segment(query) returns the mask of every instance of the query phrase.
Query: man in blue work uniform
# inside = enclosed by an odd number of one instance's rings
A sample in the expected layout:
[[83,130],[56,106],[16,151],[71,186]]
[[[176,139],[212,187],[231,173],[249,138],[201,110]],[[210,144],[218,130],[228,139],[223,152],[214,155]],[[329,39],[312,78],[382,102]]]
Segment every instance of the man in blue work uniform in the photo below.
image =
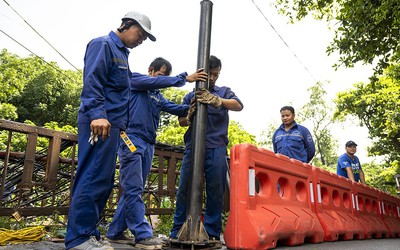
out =
[[[203,92],[200,96],[196,93],[196,101],[208,104],[207,109],[206,149],[205,156],[205,167],[204,165],[206,184],[206,208],[204,216],[204,225],[210,239],[219,240],[222,228],[222,220],[223,198],[226,181],[227,167],[227,156],[228,134],[229,119],[228,110],[239,111],[243,110],[243,105],[241,101],[229,87],[215,85],[220,73],[222,64],[220,60],[214,56],[210,56],[209,63],[210,70],[209,75],[209,91]],[[180,172],[180,178],[174,217],[174,224],[171,230],[170,237],[174,239],[178,237],[178,233],[185,221],[186,217],[188,194],[188,185],[191,159],[192,129],[190,125],[184,136],[185,145],[185,149]],[[195,95],[193,91],[184,96],[183,104],[188,104]],[[179,117],[180,126],[188,126],[188,121],[187,117]]]
[[66,249],[105,250],[113,249],[108,242],[101,240],[97,224],[113,186],[116,162],[117,150],[119,145],[120,131],[125,130],[127,123],[127,118],[129,91],[129,87],[131,79],[131,73],[128,63],[129,50],[140,45],[148,36],[151,41],[157,40],[151,33],[151,23],[149,17],[137,12],[129,12],[122,19],[122,24],[115,32],[111,31],[108,35],[93,39],[87,46],[84,61],[83,81],[84,83],[81,95],[81,103],[78,116],[78,167],[75,176],[68,219],[67,232],[65,240]]
[[123,190],[123,194],[120,199],[118,205],[115,215],[106,235],[110,242],[125,243],[133,243],[132,239],[127,238],[123,233],[128,227],[135,237],[135,247],[143,249],[162,249],[162,243],[152,238],[153,234],[151,226],[145,217],[145,206],[141,197],[143,192],[148,174],[151,168],[154,152],[154,145],[156,141],[156,131],[158,127],[161,111],[180,116],[186,116],[189,108],[187,104],[179,105],[174,103],[164,98],[158,89],[172,86],[179,87],[184,86],[186,82],[203,81],[207,81],[208,74],[201,68],[191,75],[184,73],[174,77],[169,77],[172,67],[168,61],[160,57],[154,60],[150,65],[148,71],[149,76],[136,73],[133,74],[129,104],[129,118],[128,127],[126,133],[132,143],[137,148],[132,150],[125,143],[121,143],[119,152],[120,168],[120,183]]
[[274,152],[285,155],[303,162],[308,163],[311,161],[315,154],[315,147],[313,139],[311,134],[307,128],[295,122],[295,112],[293,106],[285,106],[280,109],[282,123],[278,129],[274,133],[272,139]]
[[360,182],[364,184],[366,184],[363,170],[362,169],[359,159],[355,154],[357,151],[357,144],[353,141],[350,141],[346,142],[345,147],[346,153],[345,153],[338,158],[337,165],[337,174],[341,176],[345,177],[356,182]]

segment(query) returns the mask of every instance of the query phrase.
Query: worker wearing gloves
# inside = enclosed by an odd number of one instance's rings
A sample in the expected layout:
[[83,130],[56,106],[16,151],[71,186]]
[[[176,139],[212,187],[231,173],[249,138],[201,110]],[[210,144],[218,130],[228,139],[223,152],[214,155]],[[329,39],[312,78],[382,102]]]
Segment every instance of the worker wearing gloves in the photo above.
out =
[[[219,240],[222,229],[222,215],[224,190],[226,182],[228,133],[229,119],[228,110],[239,111],[243,110],[243,105],[240,100],[230,88],[224,86],[220,87],[215,85],[221,70],[221,62],[216,56],[210,56],[209,63],[210,68],[209,77],[209,90],[201,89],[196,92],[190,92],[184,98],[183,103],[188,105],[196,94],[196,101],[207,104],[207,122],[206,139],[205,162],[204,171],[206,183],[206,208],[204,216],[204,226],[211,240]],[[185,149],[180,172],[180,178],[174,217],[174,223],[170,235],[171,239],[179,238],[178,233],[186,219],[188,195],[188,185],[191,159],[192,133],[192,128],[190,125],[184,136],[185,145]],[[190,121],[189,117],[179,117],[180,126],[188,126]]]

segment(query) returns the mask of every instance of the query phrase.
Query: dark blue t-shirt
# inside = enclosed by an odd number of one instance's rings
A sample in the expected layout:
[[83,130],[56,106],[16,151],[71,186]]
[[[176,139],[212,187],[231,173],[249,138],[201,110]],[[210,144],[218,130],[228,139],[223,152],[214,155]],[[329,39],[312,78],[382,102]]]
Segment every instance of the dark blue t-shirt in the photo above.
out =
[[344,177],[348,178],[347,172],[345,168],[350,167],[352,168],[353,175],[356,182],[359,182],[360,178],[360,170],[362,170],[360,162],[357,156],[354,156],[354,159],[353,159],[348,155],[345,153],[338,158],[337,167],[337,174]]
[[[222,106],[215,108],[210,105],[207,105],[207,118],[206,141],[206,148],[226,147],[228,143],[228,135],[229,117],[228,112],[229,110]],[[229,87],[222,86],[222,87],[215,86],[209,89],[210,93],[218,96],[225,99],[235,99],[243,106],[241,101]],[[186,147],[191,147],[191,139],[192,129],[190,125],[184,136],[184,139]],[[190,101],[194,96],[194,92],[190,92],[185,96],[183,100],[183,104],[190,105]]]

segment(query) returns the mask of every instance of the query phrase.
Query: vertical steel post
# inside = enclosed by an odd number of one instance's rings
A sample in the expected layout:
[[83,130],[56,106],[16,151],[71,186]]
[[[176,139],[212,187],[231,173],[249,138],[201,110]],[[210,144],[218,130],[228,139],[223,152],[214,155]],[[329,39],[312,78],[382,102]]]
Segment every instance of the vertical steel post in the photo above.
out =
[[[192,141],[191,164],[189,179],[188,193],[187,214],[186,221],[178,233],[178,239],[184,241],[190,241],[194,243],[207,241],[208,237],[207,233],[201,220],[203,195],[203,188],[205,153],[205,145],[207,117],[207,105],[205,104],[197,103],[197,110],[192,125]],[[213,2],[206,0],[202,0],[201,4],[200,27],[199,34],[198,55],[197,68],[204,68],[208,74],[209,68],[210,44],[211,38],[212,10]],[[202,82],[198,81],[196,84],[196,90],[203,87],[208,89],[208,82]]]

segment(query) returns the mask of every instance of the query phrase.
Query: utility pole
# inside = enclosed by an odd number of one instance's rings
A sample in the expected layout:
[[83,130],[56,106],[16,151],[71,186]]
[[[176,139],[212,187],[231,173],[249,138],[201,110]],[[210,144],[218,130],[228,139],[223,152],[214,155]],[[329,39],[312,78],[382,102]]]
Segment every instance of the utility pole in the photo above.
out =
[[[208,243],[209,237],[201,220],[202,212],[204,176],[205,151],[207,115],[207,104],[197,103],[197,110],[192,124],[192,141],[191,164],[189,179],[188,193],[187,214],[186,220],[177,234],[179,241],[184,244],[189,244],[193,247],[198,244],[203,245]],[[200,28],[199,33],[198,56],[197,61],[197,68],[204,68],[208,74],[209,68],[210,45],[211,37],[212,11],[213,2],[207,0],[203,0],[201,3]],[[208,89],[208,82],[202,82],[198,81],[196,84],[196,91],[202,88]]]

